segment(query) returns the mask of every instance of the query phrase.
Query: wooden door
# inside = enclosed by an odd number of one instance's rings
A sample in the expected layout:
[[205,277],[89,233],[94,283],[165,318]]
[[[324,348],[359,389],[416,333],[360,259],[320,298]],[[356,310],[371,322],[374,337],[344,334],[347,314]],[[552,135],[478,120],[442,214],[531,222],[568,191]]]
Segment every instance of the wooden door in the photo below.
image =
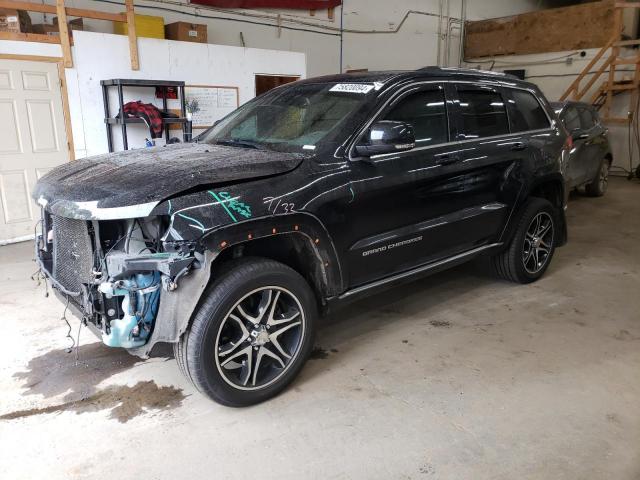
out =
[[33,237],[34,226],[39,217],[39,208],[31,198],[31,192],[37,180],[52,168],[69,160],[59,77],[56,63],[10,60],[0,60],[0,245]]

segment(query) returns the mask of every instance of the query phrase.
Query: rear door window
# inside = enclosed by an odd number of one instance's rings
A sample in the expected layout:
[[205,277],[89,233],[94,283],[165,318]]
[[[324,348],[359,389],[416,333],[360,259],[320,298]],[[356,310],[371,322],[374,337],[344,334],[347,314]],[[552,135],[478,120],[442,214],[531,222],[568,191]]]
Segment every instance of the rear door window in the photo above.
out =
[[492,89],[476,87],[457,86],[457,91],[461,125],[460,124],[461,131],[460,136],[465,139],[473,139],[501,135],[509,133],[509,126],[507,113],[503,99],[500,93]]
[[545,129],[550,127],[549,120],[543,108],[536,97],[529,91],[511,89],[512,100],[516,103],[512,120],[513,132],[519,132],[533,130]]
[[581,122],[579,113],[577,108],[569,106],[562,115],[561,119],[565,126],[568,131],[570,132],[581,129]]
[[448,142],[448,127],[447,114],[444,93],[441,86],[411,94],[403,98],[384,116],[384,120],[402,121],[413,125],[416,141],[416,146],[420,147]]
[[589,130],[595,126],[595,121],[594,117],[589,109],[580,109],[579,113],[580,119],[581,128],[584,130]]

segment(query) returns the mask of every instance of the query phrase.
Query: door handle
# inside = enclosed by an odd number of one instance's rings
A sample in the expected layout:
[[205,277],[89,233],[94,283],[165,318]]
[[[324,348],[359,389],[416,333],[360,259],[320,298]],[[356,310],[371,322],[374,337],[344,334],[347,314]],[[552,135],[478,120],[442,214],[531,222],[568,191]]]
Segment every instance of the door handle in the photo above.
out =
[[528,147],[528,143],[520,141],[518,142],[513,143],[510,149],[513,151],[520,151],[524,150]]
[[456,155],[443,155],[439,157],[438,156],[438,161],[439,165],[448,165],[456,163],[460,161],[461,159],[462,158]]

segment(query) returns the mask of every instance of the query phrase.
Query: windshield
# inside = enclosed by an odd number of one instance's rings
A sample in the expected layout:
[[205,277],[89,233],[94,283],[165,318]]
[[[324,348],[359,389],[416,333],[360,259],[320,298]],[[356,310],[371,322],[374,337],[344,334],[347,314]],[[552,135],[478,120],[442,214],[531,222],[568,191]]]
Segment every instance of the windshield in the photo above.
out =
[[[249,148],[262,148],[290,152],[313,151],[322,142],[327,140],[340,131],[340,125],[364,103],[373,86],[364,84],[332,84],[307,84],[274,90],[248,103],[229,115],[200,138],[200,142]],[[345,85],[356,87],[348,89]]]

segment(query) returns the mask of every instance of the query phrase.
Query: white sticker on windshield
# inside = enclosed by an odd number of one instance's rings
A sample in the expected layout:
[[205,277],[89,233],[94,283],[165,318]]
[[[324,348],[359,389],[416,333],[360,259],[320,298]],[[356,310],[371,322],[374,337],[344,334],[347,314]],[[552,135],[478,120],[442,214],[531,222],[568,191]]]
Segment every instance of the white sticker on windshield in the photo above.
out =
[[366,94],[374,89],[374,85],[368,84],[344,83],[340,83],[342,84],[337,84],[330,89],[331,92],[354,93],[359,94]]

